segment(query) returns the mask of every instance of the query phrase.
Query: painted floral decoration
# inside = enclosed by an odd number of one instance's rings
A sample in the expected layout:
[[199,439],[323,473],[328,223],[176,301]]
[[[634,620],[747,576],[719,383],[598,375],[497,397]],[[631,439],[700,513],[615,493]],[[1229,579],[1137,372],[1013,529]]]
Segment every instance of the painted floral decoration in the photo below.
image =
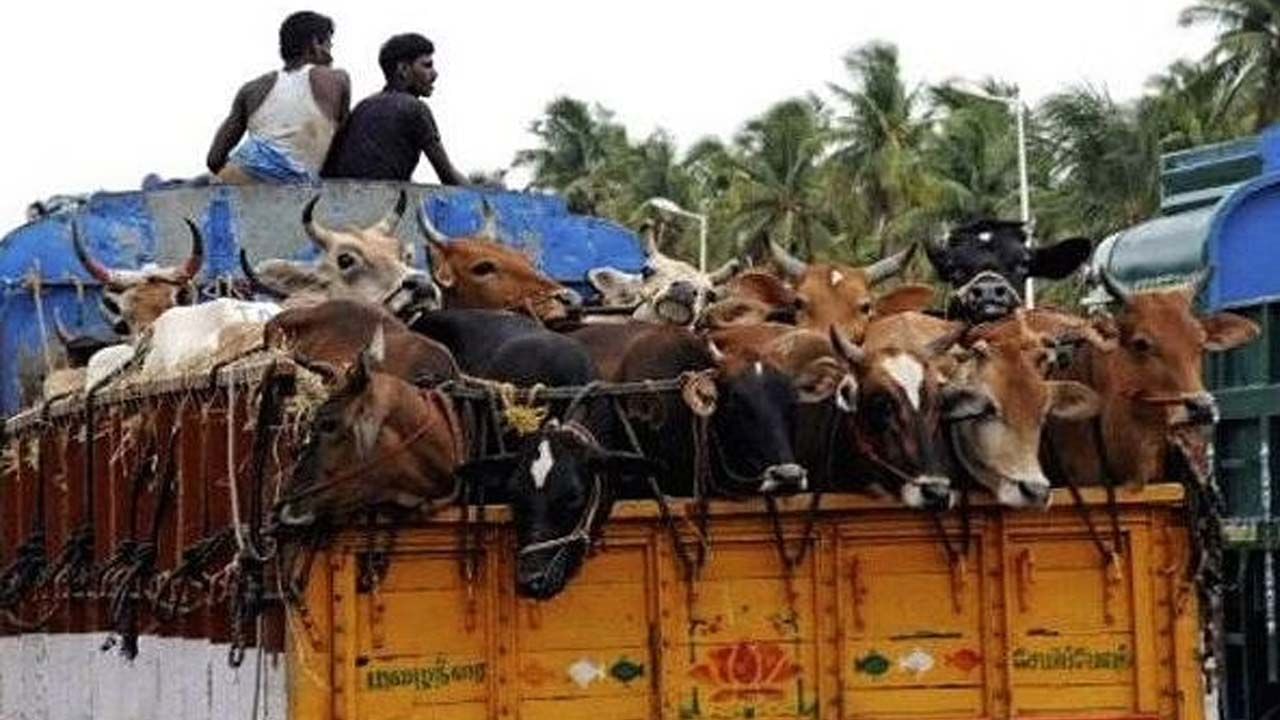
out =
[[690,671],[691,677],[710,686],[712,690],[710,701],[720,703],[735,700],[747,701],[782,698],[785,694],[784,684],[802,673],[802,668],[790,660],[781,646],[772,642],[740,642],[734,645],[716,648],[707,653],[705,661],[693,667]]

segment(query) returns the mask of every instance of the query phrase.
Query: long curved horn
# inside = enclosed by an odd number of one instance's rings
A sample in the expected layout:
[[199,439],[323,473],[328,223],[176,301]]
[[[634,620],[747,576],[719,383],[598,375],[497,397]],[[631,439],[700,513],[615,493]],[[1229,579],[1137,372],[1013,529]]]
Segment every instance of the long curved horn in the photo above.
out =
[[1099,272],[1099,276],[1103,286],[1111,296],[1116,299],[1127,305],[1132,301],[1133,293],[1122,286],[1117,281],[1105,267],[1101,267]]
[[659,254],[657,245],[655,223],[650,220],[645,220],[640,226],[639,231],[643,241],[646,257],[652,257]]
[[836,325],[832,324],[829,328],[829,339],[833,347],[841,357],[851,364],[860,365],[865,361],[866,357],[862,348],[850,341]]
[[75,338],[67,329],[63,322],[59,308],[55,308],[53,313],[54,317],[55,332],[62,345],[66,348]]
[[797,280],[807,272],[808,265],[804,262],[795,257],[771,239],[768,243],[774,261],[784,273],[793,280]]
[[190,232],[192,249],[188,258],[175,275],[176,281],[182,283],[188,282],[198,274],[203,264],[204,254],[203,250],[204,246],[202,234],[195,222],[188,218],[184,218]]
[[450,238],[440,231],[432,222],[426,210],[426,203],[420,203],[418,209],[417,216],[421,229],[429,242],[440,243],[446,243]]
[[245,250],[241,247],[239,255],[241,270],[250,283],[253,288],[262,294],[279,299],[288,298],[288,293],[270,285],[259,277],[249,261]]
[[734,258],[727,261],[719,268],[709,274],[708,277],[711,283],[716,284],[724,283],[736,275],[740,271],[741,264],[738,259]]
[[394,207],[376,223],[366,229],[385,235],[392,235],[401,220],[407,204],[407,194],[405,190],[401,189],[396,203]]
[[915,252],[916,244],[912,243],[905,249],[895,254],[880,260],[866,267],[865,271],[868,284],[873,285],[877,284],[900,273]]
[[310,238],[323,250],[327,250],[329,245],[335,241],[336,236],[333,231],[325,227],[313,218],[314,209],[320,198],[318,194],[305,205],[302,215],[302,222]]
[[106,286],[119,287],[123,284],[114,271],[108,268],[91,256],[84,245],[83,238],[80,232],[79,223],[74,220],[71,222],[73,246],[77,257],[80,262],[93,277]]
[[483,220],[483,224],[478,234],[478,237],[496,242],[499,240],[496,214],[487,199],[482,197],[481,199]]

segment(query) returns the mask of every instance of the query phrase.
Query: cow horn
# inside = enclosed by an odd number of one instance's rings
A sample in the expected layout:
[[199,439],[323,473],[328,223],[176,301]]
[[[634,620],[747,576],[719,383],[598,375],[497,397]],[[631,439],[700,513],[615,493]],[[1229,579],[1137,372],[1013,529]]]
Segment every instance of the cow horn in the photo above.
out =
[[849,340],[839,328],[833,323],[829,328],[829,336],[831,344],[838,354],[851,364],[858,365],[862,364],[865,360],[865,353],[863,349]]
[[407,205],[407,194],[405,190],[401,189],[396,203],[393,208],[376,223],[368,229],[384,235],[393,235],[402,217]]
[[320,198],[318,194],[305,205],[302,216],[302,220],[307,233],[322,250],[326,250],[336,239],[335,233],[322,225],[319,221],[314,220],[314,209]]
[[900,273],[915,252],[916,244],[912,243],[906,249],[882,259],[866,267],[865,271],[868,284],[873,285],[877,284]]
[[248,280],[254,289],[262,294],[279,299],[287,298],[289,293],[272,286],[262,279],[256,272],[249,261],[245,250],[241,248],[239,254],[240,264],[242,272]]
[[431,220],[429,214],[426,210],[426,204],[424,203],[419,205],[417,215],[420,226],[429,242],[441,244],[446,242],[450,239],[434,225]]
[[641,228],[641,232],[644,242],[646,257],[652,257],[659,254],[657,242],[656,224],[650,221],[646,221]]
[[196,223],[188,218],[183,218],[190,230],[192,251],[186,261],[175,276],[175,280],[180,283],[184,283],[190,281],[199,273],[203,263],[204,255],[204,245],[202,233]]
[[1188,279],[1185,285],[1186,292],[1191,302],[1194,302],[1206,286],[1212,274],[1212,267],[1205,267],[1194,274]]
[[809,265],[795,257],[771,239],[768,242],[772,256],[774,261],[784,273],[793,280],[797,280],[806,273]]
[[62,320],[60,310],[56,307],[53,312],[54,318],[55,331],[59,340],[65,348],[74,340],[74,336],[68,331]]
[[1102,267],[1099,272],[1099,276],[1103,286],[1112,297],[1127,305],[1132,299],[1133,293],[1121,286],[1117,280],[1112,276],[1108,269]]
[[499,239],[496,214],[493,208],[486,198],[481,197],[483,223],[478,235],[481,238],[497,242]]
[[79,223],[73,220],[71,224],[73,245],[77,257],[80,262],[93,277],[106,286],[119,287],[125,284],[120,279],[114,271],[108,268],[91,256],[84,245],[83,238],[80,232]]

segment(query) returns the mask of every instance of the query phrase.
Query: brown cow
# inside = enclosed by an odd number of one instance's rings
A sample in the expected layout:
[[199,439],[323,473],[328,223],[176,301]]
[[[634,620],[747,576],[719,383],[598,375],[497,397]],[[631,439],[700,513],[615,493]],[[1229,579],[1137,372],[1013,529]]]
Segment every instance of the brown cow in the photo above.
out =
[[[1249,343],[1258,337],[1261,329],[1254,322],[1227,312],[1197,318],[1193,304],[1206,273],[1183,287],[1130,293],[1103,271],[1103,284],[1121,305],[1115,316],[1095,319],[1092,326],[1104,340],[1084,343],[1062,375],[1082,382],[1095,389],[1103,400],[1098,424],[1103,447],[1098,449],[1092,427],[1086,423],[1055,423],[1051,436],[1053,451],[1064,470],[1076,484],[1096,484],[1104,478],[1139,486],[1169,478],[1172,469],[1166,465],[1171,445],[1183,452],[1203,456],[1205,437],[1185,430],[1214,425],[1217,419],[1217,405],[1202,383],[1203,352],[1221,352]],[[1193,470],[1201,460],[1186,458]],[[1179,443],[1171,443],[1174,433],[1181,435]]]
[[192,283],[203,264],[203,238],[196,224],[187,218],[186,222],[191,235],[191,253],[181,265],[167,268],[145,267],[140,270],[109,269],[93,257],[86,248],[77,223],[72,223],[73,246],[78,259],[90,274],[103,285],[100,307],[104,318],[116,333],[124,337],[133,337],[147,328],[164,312],[175,305],[188,304],[195,300]]
[[560,285],[537,270],[527,256],[498,242],[496,218],[487,202],[483,204],[485,216],[484,224],[478,235],[471,237],[449,238],[433,225],[424,207],[419,208],[418,219],[427,241],[426,245],[434,279],[444,291],[444,305],[449,308],[502,309],[524,312],[543,321],[566,319],[571,309],[581,303],[577,293]]
[[1002,505],[1046,507],[1050,499],[1050,484],[1039,461],[1040,440],[1047,418],[1081,421],[1098,414],[1099,398],[1095,392],[1077,381],[1044,379],[1054,357],[1050,338],[1031,330],[1020,314],[1002,322],[974,327],[964,342],[965,348],[955,366],[950,369],[944,407],[956,462],[969,476],[993,492]]
[[794,285],[801,303],[797,318],[797,325],[824,333],[834,325],[853,342],[862,342],[868,322],[876,315],[914,309],[924,309],[932,301],[933,290],[925,286],[909,285],[898,288],[880,302],[886,303],[882,311],[870,288],[900,273],[914,251],[914,246],[862,268],[834,263],[806,263],[792,256],[774,242],[770,246],[777,266]]
[[382,306],[354,300],[332,300],[315,305],[286,309],[267,322],[263,335],[267,347],[286,349],[294,358],[309,366],[330,366],[336,371],[344,371],[373,339],[376,331],[384,332],[385,356],[379,371],[411,382],[427,378],[444,379],[456,377],[459,373],[457,365],[447,347],[420,334],[410,331],[406,325]]
[[342,384],[315,413],[310,439],[301,456],[295,480],[278,507],[278,517],[284,525],[307,525],[318,522],[339,524],[367,509],[402,511],[413,510],[452,499],[458,488],[453,475],[466,457],[466,438],[450,399],[437,391],[419,388],[401,378],[381,371],[386,355],[383,332],[379,329],[344,376]]
[[402,189],[394,207],[375,223],[362,228],[331,229],[316,219],[314,211],[320,195],[311,199],[303,210],[302,221],[308,237],[322,254],[316,263],[275,259],[262,262],[256,268],[251,266],[241,250],[242,269],[254,284],[268,294],[287,299],[290,305],[312,304],[328,299],[352,299],[383,304],[399,316],[408,317],[420,312],[439,308],[440,292],[426,273],[411,266],[414,250],[394,236],[407,204],[407,195]]

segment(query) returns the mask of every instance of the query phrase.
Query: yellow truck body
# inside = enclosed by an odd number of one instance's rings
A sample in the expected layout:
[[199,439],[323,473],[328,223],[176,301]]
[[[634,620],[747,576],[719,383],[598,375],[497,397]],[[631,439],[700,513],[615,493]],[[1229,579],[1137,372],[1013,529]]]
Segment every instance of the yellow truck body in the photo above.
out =
[[[929,515],[858,497],[824,497],[804,562],[787,573],[769,516],[758,502],[711,504],[710,556],[691,585],[653,502],[617,503],[601,546],[561,596],[540,604],[513,594],[513,538],[509,520],[494,508],[484,526],[478,575],[468,583],[460,570],[459,519],[455,516],[397,531],[388,572],[375,589],[359,590],[360,557],[371,544],[362,533],[345,533],[314,564],[304,603],[289,614],[289,682],[291,717],[321,720],[462,719],[582,720],[664,718],[1201,718],[1205,715],[1198,608],[1194,590],[1185,580],[1187,540],[1180,486],[1162,485],[1119,494],[1116,507],[1124,545],[1118,563],[1107,563],[1089,531],[1068,495],[1058,494],[1049,512],[1013,511],[974,500],[967,557],[952,561]],[[789,551],[796,552],[809,521],[807,497],[782,503],[782,529]],[[1100,530],[1110,527],[1102,493],[1085,491],[1085,501]],[[683,542],[695,542],[690,505],[675,506]],[[960,547],[961,519],[954,511],[943,522],[954,547]]]

